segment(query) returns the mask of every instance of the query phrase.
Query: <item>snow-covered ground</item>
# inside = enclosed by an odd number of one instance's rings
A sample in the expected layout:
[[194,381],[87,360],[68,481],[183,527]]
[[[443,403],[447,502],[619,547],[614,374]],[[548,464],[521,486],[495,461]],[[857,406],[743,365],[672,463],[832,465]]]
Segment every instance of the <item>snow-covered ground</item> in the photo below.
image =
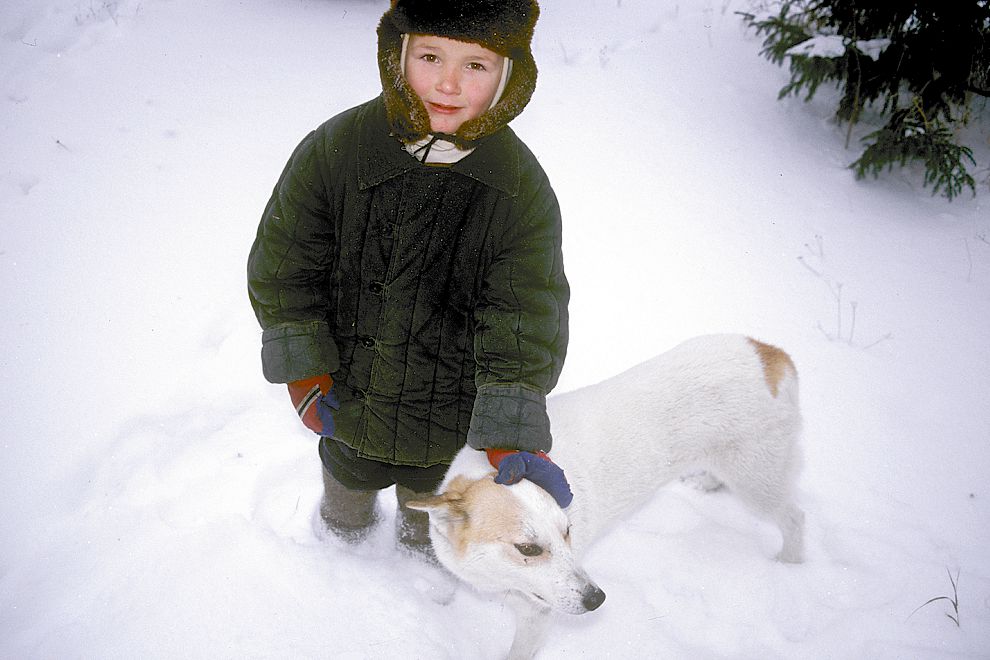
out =
[[[395,552],[387,524],[364,546],[349,550],[316,537],[310,523],[322,488],[314,439],[298,423],[283,388],[263,382],[259,361],[260,333],[245,297],[244,264],[260,213],[292,147],[323,119],[379,93],[374,30],[386,1],[334,0],[6,0],[0,8],[0,365],[4,379],[0,396],[0,658],[499,658],[511,639],[511,618],[500,601],[461,588],[450,605],[435,604],[418,589],[424,569]],[[547,642],[544,658],[990,658],[990,206],[987,119],[968,128],[979,163],[980,196],[948,202],[922,189],[917,168],[858,183],[846,166],[859,152],[844,148],[846,128],[830,121],[833,96],[821,91],[812,103],[775,99],[788,74],[758,57],[759,41],[733,12],[750,8],[745,0],[545,0],[534,46],[542,77],[533,102],[513,125],[548,170],[565,212],[565,257],[573,291],[571,348],[560,391],[596,382],[696,334],[739,330],[790,351],[801,373],[806,460],[799,496],[808,516],[808,562],[788,567],[771,561],[780,537],[724,492],[706,495],[676,484],[591,549],[585,567],[609,595],[600,611],[581,617],[560,617]],[[958,574],[959,627],[948,600],[925,601],[954,593],[947,573]]]

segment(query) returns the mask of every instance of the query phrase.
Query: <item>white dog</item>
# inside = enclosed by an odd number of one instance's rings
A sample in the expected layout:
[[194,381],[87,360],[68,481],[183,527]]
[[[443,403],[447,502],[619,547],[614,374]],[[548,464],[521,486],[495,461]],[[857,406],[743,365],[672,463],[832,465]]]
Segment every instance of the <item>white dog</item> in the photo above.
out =
[[789,563],[802,561],[804,513],[795,505],[793,489],[800,461],[796,440],[800,429],[797,375],[790,357],[780,349],[737,335],[698,337],[600,384],[551,398],[548,403],[554,433],[553,460],[564,469],[574,494],[573,503],[563,511],[543,489],[526,480],[509,487],[496,484],[484,452],[466,448],[457,455],[436,497],[409,505],[430,513],[432,541],[440,562],[462,580],[482,591],[506,591],[516,614],[516,632],[509,658],[532,658],[541,646],[552,609],[577,615],[598,608],[606,596],[578,564],[576,556],[609,525],[648,500],[660,486],[687,474],[705,471],[709,487],[723,483],[756,513],[775,522],[784,537],[778,559]]

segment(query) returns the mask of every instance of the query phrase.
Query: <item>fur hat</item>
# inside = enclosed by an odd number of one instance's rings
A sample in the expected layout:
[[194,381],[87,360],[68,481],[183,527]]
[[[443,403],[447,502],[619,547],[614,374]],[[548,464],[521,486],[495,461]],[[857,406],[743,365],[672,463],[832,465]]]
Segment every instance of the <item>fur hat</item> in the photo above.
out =
[[539,11],[536,0],[392,0],[390,9],[383,15],[378,28],[378,58],[387,114],[393,132],[404,141],[420,140],[431,132],[428,112],[402,74],[402,34],[428,34],[478,44],[496,53],[512,59],[512,73],[502,96],[495,106],[474,119],[464,122],[454,137],[459,148],[468,148],[476,141],[494,133],[520,114],[530,100],[536,84],[537,70],[530,46]]

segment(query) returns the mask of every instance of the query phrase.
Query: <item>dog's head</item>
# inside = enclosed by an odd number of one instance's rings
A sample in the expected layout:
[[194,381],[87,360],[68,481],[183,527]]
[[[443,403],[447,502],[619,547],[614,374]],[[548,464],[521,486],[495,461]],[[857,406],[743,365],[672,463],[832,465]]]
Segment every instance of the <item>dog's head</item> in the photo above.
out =
[[537,603],[566,613],[579,614],[598,608],[606,596],[576,563],[570,545],[570,527],[568,517],[547,492],[525,480],[511,486],[495,484],[492,473],[482,478],[455,477],[440,495],[407,504],[411,508],[426,511],[430,514],[431,539],[438,558],[451,572],[469,584],[482,591],[517,591],[529,597]]

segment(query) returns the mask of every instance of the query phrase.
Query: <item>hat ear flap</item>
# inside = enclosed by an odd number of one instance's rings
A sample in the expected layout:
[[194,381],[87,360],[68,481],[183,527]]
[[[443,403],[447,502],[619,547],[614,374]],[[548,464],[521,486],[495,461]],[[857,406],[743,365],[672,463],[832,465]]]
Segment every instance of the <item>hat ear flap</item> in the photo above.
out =
[[402,72],[402,34],[386,16],[381,21],[377,31],[379,43],[379,68],[386,111],[390,127],[397,136],[406,141],[414,141],[426,136],[430,131],[430,121],[428,113],[422,102],[412,89]]
[[465,143],[469,143],[492,134],[507,124],[521,113],[529,102],[535,90],[538,72],[534,58],[528,53],[521,58],[512,62],[512,72],[501,99],[494,106],[477,117],[464,123],[457,132],[456,137]]

